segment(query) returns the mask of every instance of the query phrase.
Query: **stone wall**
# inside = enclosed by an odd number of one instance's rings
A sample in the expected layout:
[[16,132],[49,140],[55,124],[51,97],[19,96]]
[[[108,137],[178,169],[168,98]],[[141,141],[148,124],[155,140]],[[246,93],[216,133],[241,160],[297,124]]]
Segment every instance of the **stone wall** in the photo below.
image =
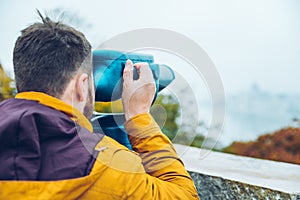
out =
[[259,200],[263,199],[270,200],[300,200],[300,195],[294,194],[290,194],[270,189],[261,187],[239,182],[226,179],[219,177],[211,176],[202,174],[195,172],[189,172],[194,181],[197,188],[198,194],[202,200],[249,200]]
[[300,200],[300,165],[291,164],[251,158],[215,152],[176,144],[175,147],[194,181],[201,200],[222,200],[226,199],[235,200],[259,200],[263,199],[270,200]]

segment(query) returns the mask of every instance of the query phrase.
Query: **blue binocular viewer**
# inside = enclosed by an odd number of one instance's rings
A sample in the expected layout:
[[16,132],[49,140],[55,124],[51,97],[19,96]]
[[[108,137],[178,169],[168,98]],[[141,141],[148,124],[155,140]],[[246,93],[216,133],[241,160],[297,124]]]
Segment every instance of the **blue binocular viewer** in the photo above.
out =
[[[153,103],[158,93],[170,84],[175,78],[173,70],[166,65],[154,63],[153,55],[136,53],[127,53],[110,50],[93,50],[93,69],[95,89],[95,102],[111,102],[120,99],[122,95],[123,81],[123,71],[127,60],[130,59],[134,63],[144,62],[148,63],[153,75],[156,87],[156,94]],[[123,125],[125,121],[125,117],[123,113],[99,113],[95,112],[93,118],[91,120],[94,128],[94,132],[102,132],[106,135],[114,139],[128,148],[132,149],[126,132]],[[134,74],[133,79],[138,79],[138,72],[134,67]]]

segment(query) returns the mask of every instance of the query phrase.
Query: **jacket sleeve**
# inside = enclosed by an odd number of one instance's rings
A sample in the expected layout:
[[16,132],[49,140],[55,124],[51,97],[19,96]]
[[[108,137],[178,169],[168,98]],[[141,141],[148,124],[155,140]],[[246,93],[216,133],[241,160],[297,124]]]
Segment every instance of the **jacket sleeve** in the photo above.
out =
[[114,140],[106,136],[99,142],[95,148],[99,153],[90,175],[94,181],[86,194],[103,199],[131,199],[135,200],[139,199],[148,200],[171,200],[178,199],[182,200],[189,199],[194,200],[199,199],[195,186],[191,178],[185,169],[183,163],[178,156],[171,142],[161,131],[159,127],[149,114],[141,114],[134,117],[125,123],[125,127],[132,145],[135,151],[131,151]]
[[199,199],[193,181],[185,169],[183,163],[178,156],[171,142],[161,131],[159,127],[151,116],[150,114],[141,114],[134,117],[125,123],[125,127],[134,150],[138,152],[146,173],[151,176],[147,176],[143,179],[144,183],[139,183],[144,185],[148,188],[138,187],[137,186],[136,191],[143,190],[148,192],[136,192],[136,194],[143,194],[135,199],[147,199],[146,197],[150,197],[149,199]]

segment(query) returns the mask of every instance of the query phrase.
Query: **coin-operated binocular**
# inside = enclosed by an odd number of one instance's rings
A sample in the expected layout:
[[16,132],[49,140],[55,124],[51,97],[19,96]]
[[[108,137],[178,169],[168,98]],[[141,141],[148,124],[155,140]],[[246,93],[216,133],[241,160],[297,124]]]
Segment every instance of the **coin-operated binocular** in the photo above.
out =
[[[171,83],[175,78],[173,70],[166,65],[154,63],[154,59],[152,55],[136,53],[126,53],[110,50],[93,50],[93,69],[95,89],[95,102],[112,102],[121,99],[123,84],[123,78],[122,76],[126,61],[129,59],[134,63],[147,62],[152,72],[156,87],[156,93],[153,102],[155,101],[157,94]],[[95,112],[91,121],[92,121],[94,132],[101,132],[117,141],[128,148],[132,149],[131,145],[128,139],[128,137],[123,125],[125,121],[124,113],[101,113]],[[138,72],[134,67],[133,79],[138,79]]]

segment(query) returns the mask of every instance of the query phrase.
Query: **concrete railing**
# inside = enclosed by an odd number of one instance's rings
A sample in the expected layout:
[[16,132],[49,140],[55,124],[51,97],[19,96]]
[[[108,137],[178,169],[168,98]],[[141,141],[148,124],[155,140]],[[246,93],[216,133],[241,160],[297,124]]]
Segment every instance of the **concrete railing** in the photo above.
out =
[[175,148],[185,164],[193,179],[197,188],[201,200],[206,200],[210,199],[215,200],[231,199],[252,200],[259,200],[263,199],[270,200],[289,200],[300,200],[300,165],[290,164],[281,162],[277,162],[234,155],[210,151],[202,149],[175,144]]

